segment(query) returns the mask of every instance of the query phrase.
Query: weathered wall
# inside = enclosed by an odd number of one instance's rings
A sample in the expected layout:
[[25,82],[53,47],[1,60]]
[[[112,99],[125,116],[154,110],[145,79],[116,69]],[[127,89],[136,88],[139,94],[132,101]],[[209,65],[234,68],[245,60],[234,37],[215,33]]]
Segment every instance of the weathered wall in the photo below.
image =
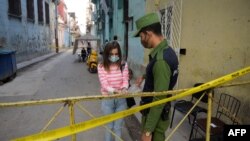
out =
[[128,59],[129,65],[134,72],[135,77],[136,76],[140,75],[144,72],[144,68],[143,66],[144,62],[143,57],[144,59],[144,51],[145,53],[143,46],[141,45],[140,38],[136,38],[134,37],[134,33],[137,31],[135,21],[141,17],[145,14],[145,1],[140,1],[130,0],[129,3],[129,16],[132,17],[133,17],[133,28],[131,28],[132,24],[129,24],[128,43]]
[[161,9],[165,9],[167,5],[167,3],[170,3],[168,2],[172,0],[147,0],[146,5],[146,13],[155,12],[157,12]]
[[[191,87],[195,82],[205,82],[227,74],[247,66],[250,66],[250,44],[249,40],[250,36],[250,0],[219,0],[221,1],[213,0],[208,1],[202,0],[190,0],[188,1],[183,1],[182,24],[181,43],[181,47],[187,49],[187,54],[180,57],[180,67],[179,88]],[[250,88],[249,84],[244,86],[239,86],[230,88],[218,89],[215,94],[218,94],[224,92],[228,93],[240,99],[242,103],[241,107],[240,116],[244,123],[250,123],[250,103],[249,105],[250,98],[249,94]],[[244,80],[250,80],[250,74],[234,81],[232,82],[238,82]]]
[[[53,31],[55,29],[50,29],[54,26],[46,25],[45,23],[43,24],[38,24],[37,12],[37,5],[36,0],[34,2],[34,9],[35,23],[27,21],[27,19],[26,12],[27,14],[26,5],[26,1],[21,1],[22,17],[23,18],[19,19],[8,16],[8,1],[0,1],[0,38],[4,41],[2,44],[2,48],[7,49],[12,49],[16,50],[16,54],[17,62],[19,62],[27,60],[47,53],[51,51],[51,47],[53,36],[54,38]],[[53,3],[49,2],[50,6],[50,13],[52,13],[53,9]],[[51,18],[55,16],[50,14],[51,19],[49,24],[53,24],[53,18]],[[45,10],[44,11],[44,20],[46,19],[45,16]]]
[[120,43],[122,54],[124,58],[125,54],[124,37],[125,28],[123,18],[123,8],[119,9],[118,6],[118,2],[117,0],[113,0],[113,15],[112,19],[113,17],[113,24],[112,22],[113,27],[110,27],[110,31],[111,29],[109,36],[110,34],[110,39],[113,40],[113,36],[116,35],[117,35],[119,43]]

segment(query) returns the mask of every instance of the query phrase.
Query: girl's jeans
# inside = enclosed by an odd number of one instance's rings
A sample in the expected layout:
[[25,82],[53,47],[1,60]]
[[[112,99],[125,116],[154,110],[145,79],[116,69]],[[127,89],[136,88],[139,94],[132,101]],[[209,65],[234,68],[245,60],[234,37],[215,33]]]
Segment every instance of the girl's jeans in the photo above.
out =
[[[102,110],[104,114],[105,115],[106,115],[118,112],[127,109],[126,99],[122,99],[119,98],[115,99],[111,99],[103,100],[102,103]],[[117,136],[121,137],[122,128],[123,124],[123,119],[118,119],[120,120],[116,120],[112,122],[111,122],[107,125],[109,129],[113,131]],[[110,132],[106,130],[105,137],[105,141],[112,141],[112,136],[113,136]],[[115,139],[115,141],[118,141],[118,139]]]

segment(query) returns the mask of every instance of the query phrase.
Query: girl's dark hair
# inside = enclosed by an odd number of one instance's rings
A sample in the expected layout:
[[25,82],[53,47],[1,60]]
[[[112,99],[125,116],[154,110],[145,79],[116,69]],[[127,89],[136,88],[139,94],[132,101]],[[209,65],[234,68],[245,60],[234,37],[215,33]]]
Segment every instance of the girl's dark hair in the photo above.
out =
[[103,65],[105,70],[107,71],[111,70],[109,68],[112,62],[109,60],[110,52],[114,49],[118,49],[118,53],[119,59],[116,63],[120,69],[121,64],[121,60],[122,58],[120,46],[118,42],[116,41],[111,41],[109,42],[105,45],[103,56]]
[[145,33],[147,31],[151,31],[155,34],[159,36],[162,35],[161,26],[161,24],[159,23],[154,23],[154,24],[147,26],[141,29],[142,30],[140,31]]

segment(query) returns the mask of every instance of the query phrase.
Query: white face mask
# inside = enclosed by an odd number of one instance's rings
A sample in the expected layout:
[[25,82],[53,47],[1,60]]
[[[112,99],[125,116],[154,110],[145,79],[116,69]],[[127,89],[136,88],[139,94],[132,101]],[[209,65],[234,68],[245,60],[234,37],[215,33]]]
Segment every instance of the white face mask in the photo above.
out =
[[113,63],[118,61],[119,60],[119,56],[115,55],[111,55],[109,58],[110,61],[113,62]]

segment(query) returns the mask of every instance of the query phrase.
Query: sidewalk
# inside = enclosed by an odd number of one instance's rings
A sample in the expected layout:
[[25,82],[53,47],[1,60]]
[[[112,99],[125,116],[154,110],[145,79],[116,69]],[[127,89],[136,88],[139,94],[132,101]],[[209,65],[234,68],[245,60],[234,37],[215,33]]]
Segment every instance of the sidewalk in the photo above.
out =
[[65,51],[69,49],[72,49],[70,48],[62,48],[64,49],[60,49],[59,53],[53,52],[50,53],[42,56],[37,57],[27,61],[21,62],[17,64],[17,70],[20,70],[31,65],[47,59],[56,55],[60,55],[59,54],[64,52]]
[[17,64],[17,77],[15,77],[12,81],[11,79],[11,83],[3,83],[3,85],[1,85],[0,93],[0,97],[4,97],[23,96],[30,96],[35,94],[39,88],[41,83],[43,82],[43,78],[40,76],[45,74],[46,70],[47,70],[52,67],[50,66],[45,66],[45,68],[40,68],[39,70],[30,72],[29,75],[23,75],[22,69],[26,68],[37,63],[45,60],[57,55],[59,55],[67,50],[64,49],[64,50],[61,49],[59,53],[52,52],[48,54],[38,57],[32,59],[27,61],[22,62]]

